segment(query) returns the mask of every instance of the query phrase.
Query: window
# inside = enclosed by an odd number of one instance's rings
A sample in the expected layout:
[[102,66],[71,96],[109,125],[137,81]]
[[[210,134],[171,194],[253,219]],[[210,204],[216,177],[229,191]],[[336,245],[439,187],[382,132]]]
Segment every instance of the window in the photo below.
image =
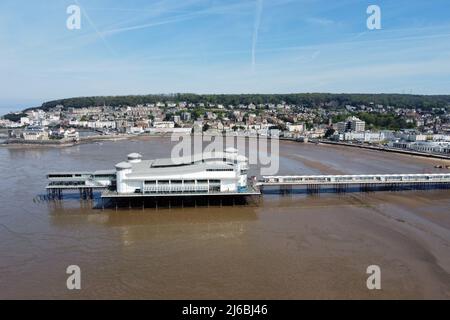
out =
[[195,184],[195,180],[184,180],[184,184]]
[[55,174],[51,174],[53,175],[48,175],[48,178],[71,178],[74,176],[70,175],[66,175],[62,174],[61,175]]
[[181,185],[182,184],[182,180],[171,180],[171,184],[174,185]]
[[168,185],[169,184],[169,180],[159,180],[158,183],[160,185]]
[[197,180],[197,183],[200,184],[207,184],[208,182],[208,180]]
[[156,181],[155,180],[151,180],[149,181],[145,181],[145,184],[148,185],[156,185]]
[[100,175],[95,175],[95,178],[110,178],[114,177],[114,175],[102,174],[98,174]]

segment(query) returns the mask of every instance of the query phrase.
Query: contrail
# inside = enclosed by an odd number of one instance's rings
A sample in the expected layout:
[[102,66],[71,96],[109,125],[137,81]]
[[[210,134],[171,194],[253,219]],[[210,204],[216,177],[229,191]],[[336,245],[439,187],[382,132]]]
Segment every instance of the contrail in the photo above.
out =
[[149,28],[156,26],[159,26],[167,24],[176,23],[196,18],[203,15],[204,16],[212,14],[220,14],[224,10],[231,9],[235,9],[240,10],[242,4],[234,5],[225,5],[212,8],[209,8],[185,14],[176,15],[172,17],[167,18],[166,20],[150,22],[138,25],[131,26],[118,28],[109,30],[103,31],[103,35],[107,36],[123,32],[131,31]]
[[253,34],[252,43],[252,67],[253,71],[254,71],[256,63],[256,46],[258,38],[258,34],[260,25],[262,12],[263,8],[263,0],[257,0],[256,14],[255,19]]
[[136,30],[148,28],[156,26],[164,25],[172,23],[182,22],[183,21],[192,19],[196,17],[202,13],[191,13],[193,14],[180,15],[164,21],[154,22],[138,25],[133,26],[114,29],[105,31],[104,33],[105,35],[109,35],[123,32]]
[[95,31],[98,36],[102,41],[107,48],[113,55],[117,56],[116,52],[114,51],[107,41],[104,36],[99,30],[89,16],[86,10],[82,7],[78,1],[79,0],[74,0],[75,3],[81,8],[82,8],[82,12],[88,21],[91,26]]

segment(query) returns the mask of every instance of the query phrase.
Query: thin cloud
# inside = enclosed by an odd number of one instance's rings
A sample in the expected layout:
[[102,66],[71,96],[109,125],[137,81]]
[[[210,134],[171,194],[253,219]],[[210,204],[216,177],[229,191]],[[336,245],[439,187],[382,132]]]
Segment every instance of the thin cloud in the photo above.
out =
[[319,50],[315,51],[311,56],[311,60],[314,60],[315,59],[320,55],[321,51]]
[[306,19],[307,22],[311,24],[320,26],[324,27],[336,24],[337,23],[333,20],[325,18],[321,18],[315,17],[314,18],[310,18]]

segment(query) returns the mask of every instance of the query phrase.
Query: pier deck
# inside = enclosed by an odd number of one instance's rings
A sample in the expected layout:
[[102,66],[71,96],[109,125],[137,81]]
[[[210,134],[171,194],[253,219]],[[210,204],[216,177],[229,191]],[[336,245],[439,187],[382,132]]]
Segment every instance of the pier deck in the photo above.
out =
[[62,199],[64,191],[78,190],[81,198],[92,199],[95,191],[102,191],[101,199],[121,200],[140,199],[157,199],[216,198],[242,198],[260,195],[268,190],[279,188],[282,193],[288,193],[295,188],[304,189],[309,193],[317,193],[326,190],[338,193],[348,191],[355,188],[359,191],[409,190],[439,188],[445,189],[450,188],[450,173],[410,174],[384,174],[362,175],[315,175],[293,176],[265,176],[259,181],[249,186],[247,190],[238,192],[199,191],[195,192],[169,192],[119,193],[113,191],[114,183],[112,172],[108,171],[100,171],[93,173],[70,173],[48,174],[50,182],[46,188],[50,198]]
[[262,186],[277,185],[309,185],[314,184],[323,185],[346,184],[374,184],[397,183],[450,183],[450,173],[446,174],[438,174],[435,173],[431,174],[385,174],[363,175],[319,175],[297,176],[264,176],[262,180],[256,184]]
[[193,192],[171,193],[133,193],[127,194],[119,193],[112,191],[106,191],[101,194],[102,198],[146,198],[178,197],[176,198],[187,197],[209,197],[232,196],[253,196],[261,194],[259,190],[255,188],[250,187],[247,191],[237,192]]
[[266,188],[277,187],[284,192],[288,192],[294,188],[303,188],[312,193],[325,189],[335,192],[344,192],[352,188],[357,188],[361,191],[392,190],[407,189],[425,189],[433,187],[444,188],[450,188],[450,174],[377,174],[373,175],[326,175],[292,176],[264,176],[263,179],[256,184],[263,192]]

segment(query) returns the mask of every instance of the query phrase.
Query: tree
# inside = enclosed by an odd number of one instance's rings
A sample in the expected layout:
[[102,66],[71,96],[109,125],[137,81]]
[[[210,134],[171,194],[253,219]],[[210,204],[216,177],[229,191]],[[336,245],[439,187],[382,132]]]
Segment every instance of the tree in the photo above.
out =
[[336,130],[332,128],[328,128],[325,134],[325,138],[328,138],[332,136],[333,134],[334,136],[335,131]]
[[271,94],[252,94],[210,95],[200,95],[189,93],[180,94],[162,95],[109,96],[85,97],[62,99],[46,102],[42,104],[41,109],[46,110],[50,109],[58,105],[62,105],[66,108],[80,108],[94,106],[101,106],[106,105],[115,107],[124,106],[133,106],[139,104],[154,104],[157,102],[161,102],[165,103],[170,101],[191,103],[222,104],[226,106],[231,105],[248,104],[253,103],[257,105],[270,103],[277,104],[284,102],[288,104],[300,105],[309,107],[320,106],[324,106],[328,108],[343,107],[346,105],[360,105],[381,104],[385,106],[402,107],[415,107],[430,110],[433,108],[443,108],[450,109],[450,95],[435,95],[431,96],[421,95],[391,94],[340,94],[318,93]]
[[27,117],[27,114],[23,113],[10,113],[3,116],[4,119],[9,120],[13,122],[19,122],[22,117]]

